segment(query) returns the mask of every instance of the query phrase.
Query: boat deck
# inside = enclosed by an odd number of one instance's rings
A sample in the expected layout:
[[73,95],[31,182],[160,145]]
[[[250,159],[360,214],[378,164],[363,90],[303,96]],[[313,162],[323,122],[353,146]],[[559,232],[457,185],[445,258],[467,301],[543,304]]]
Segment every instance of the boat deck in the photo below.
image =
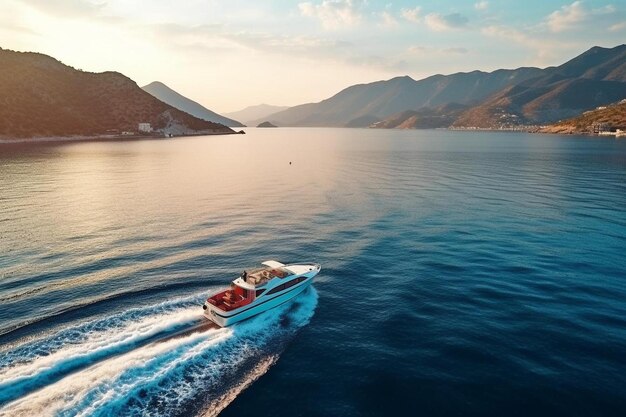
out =
[[248,304],[252,301],[250,298],[245,298],[242,294],[237,292],[237,290],[230,290],[230,289],[219,293],[209,298],[207,301],[211,304],[224,311],[231,311]]

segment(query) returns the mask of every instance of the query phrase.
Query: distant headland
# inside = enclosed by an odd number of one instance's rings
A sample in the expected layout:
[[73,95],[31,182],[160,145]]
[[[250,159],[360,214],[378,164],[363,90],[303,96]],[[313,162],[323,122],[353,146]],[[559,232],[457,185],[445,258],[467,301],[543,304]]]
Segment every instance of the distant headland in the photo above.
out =
[[266,121],[257,125],[258,128],[276,128],[277,126],[268,121]]
[[222,134],[236,134],[229,127],[195,117],[161,101],[139,87],[129,78],[117,72],[90,73],[70,67],[51,57],[43,54],[0,49],[0,90],[5,100],[0,100],[0,138],[1,142],[47,140],[108,139],[121,139],[141,137]]

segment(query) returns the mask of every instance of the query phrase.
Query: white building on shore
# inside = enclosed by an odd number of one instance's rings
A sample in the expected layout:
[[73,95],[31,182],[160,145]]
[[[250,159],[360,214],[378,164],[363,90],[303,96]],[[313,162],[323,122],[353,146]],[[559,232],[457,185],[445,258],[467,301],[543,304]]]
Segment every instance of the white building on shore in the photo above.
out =
[[138,126],[138,131],[144,133],[150,133],[152,132],[152,128],[150,123],[139,123]]

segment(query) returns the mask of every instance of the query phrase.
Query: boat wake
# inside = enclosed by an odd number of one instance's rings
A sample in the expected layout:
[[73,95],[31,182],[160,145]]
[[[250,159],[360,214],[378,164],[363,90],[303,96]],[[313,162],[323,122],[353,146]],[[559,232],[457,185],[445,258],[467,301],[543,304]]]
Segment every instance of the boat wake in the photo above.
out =
[[159,304],[125,311],[121,313],[68,327],[52,335],[45,335],[4,349],[0,357],[0,415],[60,415],[65,416],[148,415],[216,415],[246,387],[265,372],[277,359],[288,340],[312,318],[317,301],[316,291],[311,288],[291,302],[229,328],[208,328],[199,308],[204,293]]

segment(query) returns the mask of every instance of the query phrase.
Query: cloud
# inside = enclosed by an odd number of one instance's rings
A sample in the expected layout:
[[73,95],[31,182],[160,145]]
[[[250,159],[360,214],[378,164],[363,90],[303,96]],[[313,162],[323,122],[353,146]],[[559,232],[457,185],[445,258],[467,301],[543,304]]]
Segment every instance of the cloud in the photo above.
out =
[[305,2],[298,5],[300,12],[303,16],[315,18],[319,20],[325,29],[333,30],[358,24],[362,18],[360,11],[360,2],[353,0],[324,0],[318,4],[310,2]]
[[278,35],[263,33],[240,32],[234,33],[223,33],[221,36],[243,46],[265,52],[277,51],[289,55],[299,55],[306,57],[313,55],[320,57],[325,56],[332,56],[339,50],[344,50],[352,45],[347,42],[329,39],[304,36],[294,36]]
[[34,35],[39,36],[40,34],[32,29],[22,25],[15,23],[15,16],[8,14],[0,14],[0,31],[17,32],[15,33],[26,35]]
[[541,61],[553,58],[565,49],[570,49],[574,46],[566,41],[559,41],[541,36],[534,37],[526,33],[510,27],[492,25],[484,28],[480,31],[483,35],[496,38],[502,41],[510,41],[520,45],[533,51]]
[[419,55],[421,54],[430,55],[436,54],[443,55],[452,55],[465,54],[469,52],[466,48],[462,47],[437,48],[435,47],[419,45],[409,46],[408,51],[411,53]]
[[548,15],[545,21],[549,30],[555,33],[563,32],[579,27],[584,23],[588,25],[593,21],[597,27],[608,27],[608,31],[616,31],[620,30],[620,23],[615,23],[610,26],[610,21],[615,22],[616,16],[620,16],[620,13],[614,5],[610,4],[600,7],[592,9],[586,8],[582,1],[576,1],[569,5],[566,5]]
[[626,29],[626,21],[623,21],[623,22],[615,24],[609,27],[609,31],[615,32],[620,31]]
[[227,26],[218,24],[191,26],[176,24],[159,24],[146,25],[146,30],[177,51],[184,49],[199,55],[205,52],[218,52],[227,53],[236,52],[236,49],[258,52],[264,55],[280,55],[318,62],[322,60],[346,65],[379,69],[388,72],[405,71],[409,65],[404,61],[393,58],[374,55],[370,53],[364,54],[352,43],[345,41],[320,37],[281,35],[263,32],[237,31],[231,31]]
[[474,4],[474,8],[477,10],[486,10],[488,7],[488,1],[480,1]]
[[21,0],[22,3],[29,5],[47,14],[62,17],[92,17],[100,14],[106,5],[104,2],[94,2],[86,0]]
[[604,14],[609,14],[613,13],[617,11],[616,7],[610,4],[605,6],[604,6],[597,9],[593,9],[591,13],[601,15]]
[[366,67],[381,69],[388,72],[395,73],[406,70],[410,67],[407,62],[403,60],[391,60],[387,57],[383,57],[374,55],[368,55],[366,56],[354,56],[346,58],[346,62],[352,65]]
[[408,49],[409,52],[414,53],[426,53],[426,52],[434,50],[434,48],[420,45],[416,45],[414,46],[410,46]]
[[466,54],[469,52],[466,48],[460,47],[453,47],[451,48],[447,48],[442,50],[442,52],[449,54]]
[[494,25],[486,27],[481,30],[481,34],[491,37],[514,42],[531,49],[537,49],[543,46],[547,46],[549,41],[540,39],[534,38],[518,30],[508,27]]
[[421,15],[420,17],[421,10],[421,6],[420,8],[419,6],[411,9],[402,9],[401,14],[403,18],[410,22],[417,23],[421,20]]
[[449,14],[444,16],[438,13],[431,13],[425,16],[425,23],[431,30],[440,32],[450,30],[463,28],[467,25],[468,19],[464,16],[458,13]]
[[348,42],[320,37],[281,35],[263,32],[241,31],[230,30],[227,26],[219,24],[209,24],[194,26],[189,26],[180,24],[157,23],[144,26],[147,32],[155,36],[165,44],[177,49],[183,48],[200,49],[207,51],[242,49],[257,51],[266,54],[282,54],[290,56],[297,56],[307,58],[334,58],[344,56],[353,45]]
[[382,21],[379,25],[383,27],[391,28],[397,26],[398,22],[394,16],[390,13],[387,11],[385,11],[380,14]]
[[588,17],[589,13],[584,7],[581,1],[576,1],[570,5],[566,5],[550,14],[547,18],[547,22],[549,29],[553,32],[562,32],[571,28],[583,21]]
[[503,38],[517,42],[523,44],[527,44],[530,38],[522,32],[515,29],[510,28],[502,26],[494,26],[496,25],[483,28],[481,31],[482,34],[492,37],[498,37]]

